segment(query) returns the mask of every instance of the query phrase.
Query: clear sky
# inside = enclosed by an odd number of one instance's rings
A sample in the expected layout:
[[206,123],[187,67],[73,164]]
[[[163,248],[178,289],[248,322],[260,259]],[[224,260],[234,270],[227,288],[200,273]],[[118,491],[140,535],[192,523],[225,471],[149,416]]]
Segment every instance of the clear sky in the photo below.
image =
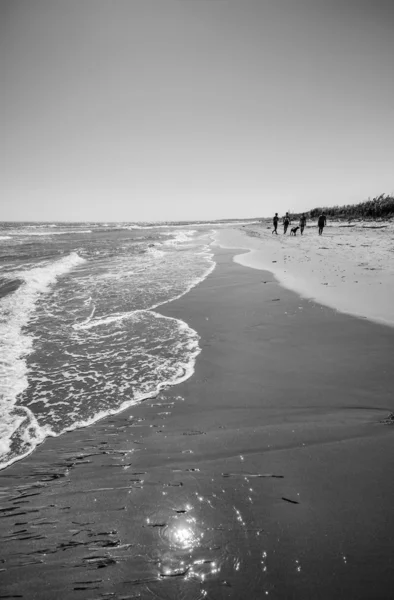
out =
[[316,206],[351,203],[394,189],[394,0],[0,0],[1,149],[0,166],[1,195],[0,220],[177,220],[268,216],[277,211],[302,210]]

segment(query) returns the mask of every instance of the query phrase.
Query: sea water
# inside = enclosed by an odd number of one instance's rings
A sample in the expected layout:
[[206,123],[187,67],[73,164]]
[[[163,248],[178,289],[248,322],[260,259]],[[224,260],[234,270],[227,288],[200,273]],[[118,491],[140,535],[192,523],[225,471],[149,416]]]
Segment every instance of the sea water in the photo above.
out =
[[211,246],[214,230],[210,224],[166,224],[34,223],[2,223],[0,230],[0,469],[27,455],[48,436],[57,436],[68,430],[85,426],[149,397],[155,396],[163,387],[183,381],[193,373],[194,362],[200,350],[198,333],[181,320],[165,317],[154,309],[184,294],[209,274],[215,267]]

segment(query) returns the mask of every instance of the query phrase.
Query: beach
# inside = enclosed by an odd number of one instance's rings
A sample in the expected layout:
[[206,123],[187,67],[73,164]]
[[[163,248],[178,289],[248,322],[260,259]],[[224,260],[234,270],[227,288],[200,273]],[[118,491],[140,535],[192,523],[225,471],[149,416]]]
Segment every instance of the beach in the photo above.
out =
[[212,0],[88,1],[3,0],[0,6],[3,92],[0,238],[0,600],[391,600],[394,596],[394,271],[393,108],[394,2],[285,0],[216,1]]
[[[28,456],[1,471],[1,530],[0,597],[122,599],[321,598],[390,599],[394,585],[394,561],[391,544],[394,531],[393,497],[394,373],[392,367],[394,329],[378,321],[388,318],[384,306],[368,320],[347,314],[302,286],[301,294],[280,284],[279,272],[263,264],[261,241],[236,230],[222,232],[212,248],[216,265],[199,283],[174,300],[154,309],[164,317],[179,320],[198,333],[200,352],[195,358],[194,372],[178,384],[164,386],[157,395],[88,426],[48,438]],[[260,236],[263,226],[251,227]]]
[[[220,233],[220,243],[225,247],[237,246],[250,250],[236,259],[241,264],[273,272],[280,283],[307,298],[311,298],[342,312],[373,320],[394,327],[394,223],[390,221],[357,221],[353,222],[329,221],[321,237],[317,233],[317,223],[309,221],[302,237],[299,229],[295,236],[288,234],[283,236],[283,226],[278,227],[278,235],[272,235],[272,223],[267,219],[258,224],[245,225],[237,231],[229,230]],[[289,227],[297,226],[299,221],[295,220]]]

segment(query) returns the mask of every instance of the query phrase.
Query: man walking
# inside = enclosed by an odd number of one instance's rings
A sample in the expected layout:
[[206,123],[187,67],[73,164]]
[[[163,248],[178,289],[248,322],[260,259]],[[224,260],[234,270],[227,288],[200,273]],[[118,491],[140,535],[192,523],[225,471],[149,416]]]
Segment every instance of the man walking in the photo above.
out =
[[287,211],[285,217],[283,217],[284,233],[285,234],[286,234],[288,227],[290,223],[290,218],[288,213]]
[[273,220],[274,230],[273,228],[272,235],[274,232],[277,236],[277,230],[279,218],[278,217],[278,213],[275,213]]
[[322,235],[324,227],[326,224],[326,220],[327,220],[324,212],[319,216],[318,221],[318,229],[319,235]]
[[306,217],[304,212],[300,218],[300,230],[302,236],[306,223]]

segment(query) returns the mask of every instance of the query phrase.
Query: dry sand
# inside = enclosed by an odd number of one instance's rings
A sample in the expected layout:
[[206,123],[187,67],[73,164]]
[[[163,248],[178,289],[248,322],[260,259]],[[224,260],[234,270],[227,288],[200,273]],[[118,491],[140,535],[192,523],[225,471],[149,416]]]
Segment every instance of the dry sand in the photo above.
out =
[[389,599],[394,588],[394,557],[391,546],[394,532],[393,425],[382,423],[394,409],[392,356],[394,329],[350,317],[303,299],[278,285],[269,273],[237,265],[232,260],[234,252],[219,250],[217,269],[203,282],[177,301],[162,307],[161,313],[183,319],[200,333],[202,351],[197,360],[195,373],[190,379],[129,410],[90,427],[48,440],[29,457],[1,473],[0,525],[2,534],[0,596],[39,599],[203,599],[320,598]]
[[323,236],[319,236],[315,225],[311,224],[305,229],[303,237],[299,232],[296,236],[284,235],[281,226],[277,236],[272,234],[271,223],[264,222],[233,230],[226,230],[219,232],[218,241],[225,248],[244,248],[251,251],[236,258],[240,264],[273,272],[281,284],[304,296],[346,313],[370,319],[394,327],[394,223],[347,224],[335,223],[329,224],[324,230]]

